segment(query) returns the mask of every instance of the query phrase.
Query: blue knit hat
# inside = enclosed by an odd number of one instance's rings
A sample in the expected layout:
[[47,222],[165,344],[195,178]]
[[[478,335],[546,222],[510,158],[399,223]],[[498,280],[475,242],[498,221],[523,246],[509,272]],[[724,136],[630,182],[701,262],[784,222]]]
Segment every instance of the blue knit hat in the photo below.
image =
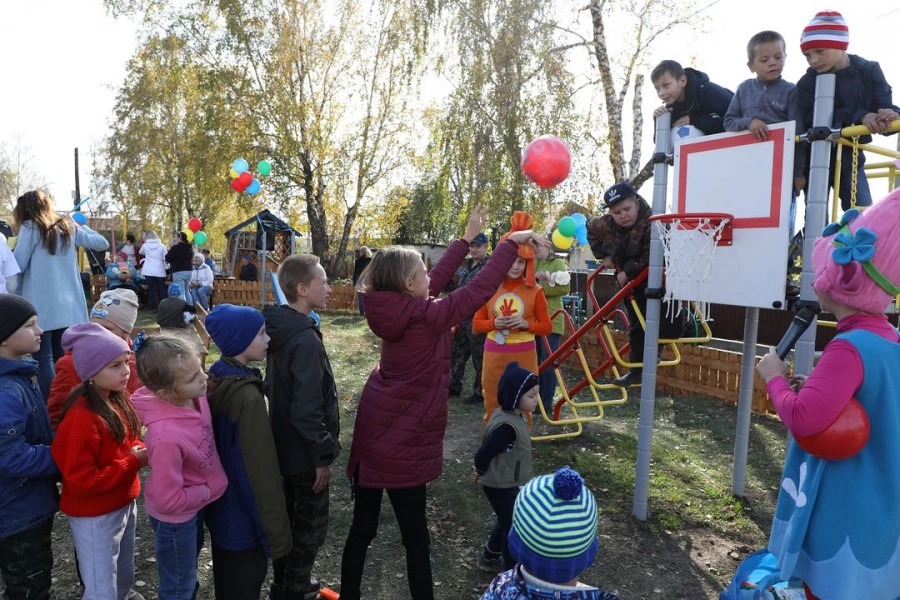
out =
[[222,356],[233,357],[243,352],[252,342],[264,324],[264,316],[254,308],[227,304],[219,304],[207,316],[205,320],[205,326],[214,343],[220,349]]
[[595,500],[578,473],[565,466],[553,475],[545,475],[534,478],[521,490],[516,499],[513,514],[513,523],[509,534],[508,545],[510,553],[529,573],[542,580],[552,583],[564,583],[572,580],[593,563],[597,553],[599,542],[597,534],[598,514]]
[[511,411],[518,407],[521,397],[528,391],[539,384],[538,377],[532,372],[521,367],[517,361],[511,361],[505,368],[501,376],[498,386],[497,397],[499,403],[504,410]]

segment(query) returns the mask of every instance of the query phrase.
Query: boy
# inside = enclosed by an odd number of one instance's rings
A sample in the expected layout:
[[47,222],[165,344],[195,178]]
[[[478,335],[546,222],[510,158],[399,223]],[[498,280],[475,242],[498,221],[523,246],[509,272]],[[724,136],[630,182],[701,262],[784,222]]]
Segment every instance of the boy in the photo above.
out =
[[205,517],[212,541],[213,570],[216,597],[246,600],[258,600],[268,569],[268,558],[281,559],[287,555],[292,545],[290,525],[281,484],[281,477],[264,394],[264,385],[260,371],[249,366],[251,362],[265,360],[269,341],[262,314],[253,308],[224,304],[216,307],[206,318],[207,330],[223,356],[209,368],[211,392],[208,396],[218,452],[230,483],[225,494],[206,508]]
[[578,576],[592,564],[598,551],[599,541],[597,534],[598,513],[595,499],[579,474],[566,466],[552,475],[539,476],[526,484],[516,498],[508,544],[511,553],[518,563],[516,567],[497,575],[480,600],[511,600],[535,598],[554,598],[566,600],[619,600],[618,592],[609,593],[576,581]]
[[[893,121],[900,118],[900,109],[892,104],[892,91],[878,63],[846,53],[849,43],[849,28],[840,13],[833,11],[823,11],[818,13],[802,32],[800,48],[811,67],[797,83],[798,120],[805,130],[812,126],[815,97],[815,81],[818,74],[836,73],[833,121],[832,125],[837,128],[858,124],[866,125],[872,132],[884,133]],[[852,148],[844,146],[842,150],[842,165],[839,195],[844,212],[851,207],[852,167]],[[865,153],[858,154],[856,206],[865,207],[873,203],[864,169]],[[859,143],[871,143],[871,136],[860,136]],[[832,169],[835,162],[835,149],[832,148]],[[833,169],[829,181],[834,180]]]
[[274,561],[274,580],[270,594],[272,600],[315,598],[320,585],[311,575],[317,552],[324,542],[328,523],[330,466],[338,454],[339,417],[334,375],[319,331],[310,315],[312,309],[325,309],[330,291],[326,274],[317,257],[308,253],[289,256],[278,269],[278,281],[289,304],[281,306],[266,305],[263,313],[270,342],[268,352],[266,374],[271,423],[293,536],[293,546],[287,557]]
[[516,360],[506,366],[499,382],[497,395],[502,409],[494,411],[484,431],[481,445],[475,453],[473,480],[483,486],[483,490],[496,516],[496,523],[483,550],[478,556],[477,563],[480,569],[494,573],[512,568],[515,564],[509,552],[507,540],[512,523],[513,507],[520,487],[531,479],[532,469],[531,440],[527,422],[522,413],[532,413],[538,404],[539,378],[532,372],[520,367]]
[[[624,286],[643,272],[649,265],[650,243],[650,222],[651,208],[629,182],[621,182],[608,189],[604,194],[604,201],[609,211],[606,215],[590,218],[586,223],[588,240],[594,255],[605,267],[619,269],[616,278],[619,285]],[[629,321],[630,363],[641,363],[643,359],[645,332],[631,302],[625,301]],[[687,325],[685,318],[687,311],[682,311],[676,319],[660,318],[659,338],[674,339],[679,337]],[[636,367],[614,380],[615,384],[624,387],[641,384],[642,368]],[[645,282],[632,289],[632,293],[641,312],[646,313],[647,300],[645,294],[646,286]],[[668,309],[663,305],[661,315],[669,314]]]
[[50,597],[52,558],[51,534],[54,515],[58,509],[57,481],[60,475],[50,453],[51,432],[48,414],[37,383],[38,363],[27,355],[39,351],[41,334],[34,306],[22,297],[9,294],[0,295],[0,382],[0,420],[4,431],[0,439],[0,515],[0,575],[6,586],[5,597],[14,600],[34,599],[46,600]]
[[727,111],[733,96],[731,91],[711,82],[706,74],[691,68],[684,68],[675,60],[664,60],[652,70],[651,79],[659,98],[666,104],[654,110],[654,117],[658,117],[668,111],[672,113],[672,128],[689,124],[707,135],[724,132],[723,118]]

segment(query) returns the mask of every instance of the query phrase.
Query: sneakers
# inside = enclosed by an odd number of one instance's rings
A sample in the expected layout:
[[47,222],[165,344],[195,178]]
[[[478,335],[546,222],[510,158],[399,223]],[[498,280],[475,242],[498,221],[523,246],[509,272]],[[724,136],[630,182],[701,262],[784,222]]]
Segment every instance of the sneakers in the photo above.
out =
[[642,376],[642,370],[638,369],[631,369],[628,373],[613,380],[614,384],[621,387],[629,387],[641,384]]
[[486,556],[485,551],[478,552],[477,565],[480,571],[491,573],[499,573],[506,570],[502,554],[491,557]]

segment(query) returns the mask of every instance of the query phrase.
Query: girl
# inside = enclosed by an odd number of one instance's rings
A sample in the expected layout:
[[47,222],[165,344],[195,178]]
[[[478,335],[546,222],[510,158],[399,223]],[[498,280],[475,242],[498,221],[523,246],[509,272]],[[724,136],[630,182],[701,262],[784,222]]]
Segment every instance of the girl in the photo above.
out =
[[[540,247],[535,252],[535,279],[542,289],[548,304],[548,314],[553,314],[563,309],[562,297],[570,292],[570,277],[566,262],[553,253],[553,249]],[[539,365],[558,349],[565,326],[565,317],[561,314],[552,320],[552,333],[537,341],[537,359]],[[552,415],[554,397],[556,386],[556,375],[553,369],[547,369],[540,377],[540,398],[547,415]],[[549,344],[550,353],[546,352]]]
[[203,507],[222,496],[227,485],[227,480],[216,449],[209,408],[205,394],[207,377],[203,371],[196,347],[176,335],[164,333],[146,338],[136,353],[138,373],[145,386],[134,393],[133,404],[147,427],[146,441],[151,469],[145,492],[145,506],[154,534],[157,564],[160,582],[159,600],[190,600],[198,589],[197,572],[197,555],[202,544],[203,532],[200,512]]
[[112,600],[143,599],[131,588],[135,581],[134,564],[136,514],[136,499],[140,492],[139,469],[147,464],[147,452],[139,438],[141,423],[125,392],[130,372],[128,365],[130,351],[127,343],[98,324],[88,323],[70,327],[62,337],[64,350],[71,351],[75,369],[82,382],[72,390],[61,414],[59,427],[51,448],[52,455],[62,474],[62,490],[60,508],[68,517],[78,559],[78,567],[85,589],[83,598]]
[[[772,350],[757,366],[778,413],[794,437],[789,447],[768,548],[778,558],[782,579],[797,578],[805,580],[808,598],[892,600],[900,596],[900,571],[895,567],[900,556],[900,520],[897,509],[900,499],[900,452],[896,451],[900,433],[900,335],[883,314],[894,296],[900,293],[900,189],[861,214],[856,210],[847,211],[839,224],[830,225],[816,242],[812,258],[815,275],[814,287],[822,308],[836,315],[838,334],[825,348],[809,379],[798,378],[799,392],[793,391],[786,377],[787,365]],[[841,426],[866,444],[847,447],[833,435]],[[865,413],[867,421],[848,419],[848,415]],[[822,456],[821,447],[841,454]]]
[[341,599],[358,600],[367,548],[376,535],[383,491],[387,493],[395,512],[406,550],[408,582],[413,600],[433,599],[433,590],[426,516],[426,484],[441,475],[443,460],[443,437],[446,430],[451,328],[468,317],[493,294],[514,260],[520,244],[547,242],[530,231],[517,232],[499,246],[492,259],[469,285],[439,299],[434,296],[447,284],[485,220],[484,208],[478,205],[472,215],[463,238],[452,243],[429,276],[417,250],[391,246],[378,252],[360,277],[360,289],[365,295],[367,325],[382,339],[381,361],[370,376],[361,396],[348,465],[355,500],[353,521],[343,553]]
[[[534,250],[529,247],[519,247],[517,258],[506,274],[506,278],[487,303],[478,310],[472,321],[473,331],[486,334],[482,372],[482,383],[485,412],[483,421],[486,425],[493,412],[498,408],[497,391],[499,380],[507,364],[517,360],[520,365],[536,374],[538,370],[535,336],[549,336],[552,332],[553,325],[550,320],[545,296],[542,289],[536,285],[534,269]],[[528,213],[516,211],[511,218],[512,229],[504,238],[531,227],[533,220]],[[531,426],[531,414],[527,413],[526,419]]]
[[18,198],[14,213],[15,224],[19,232],[14,255],[22,273],[22,278],[19,293],[34,305],[39,316],[39,325],[42,330],[41,347],[34,357],[39,362],[39,382],[43,396],[47,398],[55,372],[54,364],[63,354],[60,342],[66,327],[87,322],[88,317],[81,277],[77,266],[76,247],[80,246],[99,251],[107,249],[109,244],[100,234],[76,223],[67,216],[58,216],[50,197],[39,190],[27,192]]
[[155,311],[162,300],[166,298],[165,282],[166,278],[166,249],[160,241],[155,231],[147,231],[142,235],[143,243],[139,251],[140,255],[144,257],[141,269],[141,277],[146,280],[148,287],[148,307]]

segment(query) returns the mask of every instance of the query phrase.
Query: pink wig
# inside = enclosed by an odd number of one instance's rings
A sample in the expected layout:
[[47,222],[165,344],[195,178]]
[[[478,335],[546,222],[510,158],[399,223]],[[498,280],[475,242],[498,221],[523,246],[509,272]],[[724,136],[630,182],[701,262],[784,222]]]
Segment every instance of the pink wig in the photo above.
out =
[[[840,234],[831,226],[816,240],[812,259],[815,276],[814,289],[821,294],[826,294],[836,301],[860,311],[875,314],[884,312],[894,296],[870,277],[864,268],[865,257],[871,256],[870,261],[893,286],[900,285],[900,188],[855,218],[856,211],[846,212],[840,223],[849,227],[852,237],[842,235],[840,240],[852,242],[850,246],[834,244],[835,238]],[[875,239],[865,232],[857,233],[862,227],[875,234]]]

